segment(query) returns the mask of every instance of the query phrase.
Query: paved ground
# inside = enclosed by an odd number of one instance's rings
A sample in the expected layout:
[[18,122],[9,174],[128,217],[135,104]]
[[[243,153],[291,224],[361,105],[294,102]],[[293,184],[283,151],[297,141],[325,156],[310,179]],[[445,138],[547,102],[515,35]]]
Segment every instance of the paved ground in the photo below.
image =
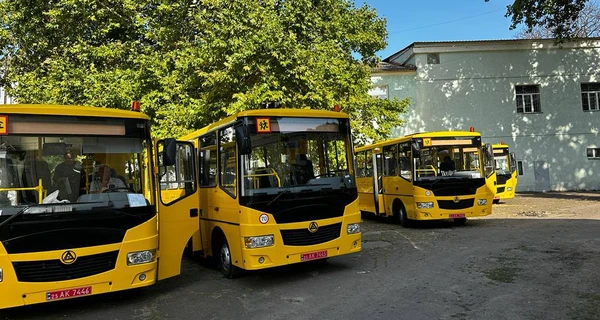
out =
[[0,319],[245,319],[600,319],[600,218],[600,193],[552,193],[548,194],[521,194],[516,198],[494,206],[494,213],[490,217],[469,221],[466,226],[456,227],[447,222],[420,225],[416,228],[406,229],[372,218],[364,218],[363,253],[329,260],[326,265],[300,265],[253,273],[236,280],[226,280],[216,271],[195,260],[185,260],[183,275],[146,289],[9,310],[0,312]]

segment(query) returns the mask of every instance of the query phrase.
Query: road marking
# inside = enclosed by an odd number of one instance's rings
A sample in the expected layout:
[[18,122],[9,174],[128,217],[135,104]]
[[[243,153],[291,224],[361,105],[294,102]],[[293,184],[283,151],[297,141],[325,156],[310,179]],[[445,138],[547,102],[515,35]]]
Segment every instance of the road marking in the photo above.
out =
[[388,230],[399,234],[403,237],[416,249],[422,251],[423,251],[423,249],[419,247],[411,240],[405,235],[398,231],[394,230]]

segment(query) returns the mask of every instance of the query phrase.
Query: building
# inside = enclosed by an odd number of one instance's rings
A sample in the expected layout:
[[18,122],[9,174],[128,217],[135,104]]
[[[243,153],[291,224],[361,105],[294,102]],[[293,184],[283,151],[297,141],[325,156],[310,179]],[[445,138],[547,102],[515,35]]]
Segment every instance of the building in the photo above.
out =
[[7,95],[5,89],[2,87],[0,87],[0,104],[12,104],[16,103],[16,100],[13,98]]
[[372,70],[373,94],[381,98],[411,98],[411,105],[408,112],[401,116],[406,122],[393,133],[397,136],[418,132],[440,130],[467,130],[472,126],[481,133],[486,143],[506,142],[515,153],[519,169],[519,183],[517,191],[583,190],[600,190],[600,38],[587,38],[565,43],[560,46],[555,45],[552,40],[512,40],[433,42],[416,42],[386,58],[380,66]]

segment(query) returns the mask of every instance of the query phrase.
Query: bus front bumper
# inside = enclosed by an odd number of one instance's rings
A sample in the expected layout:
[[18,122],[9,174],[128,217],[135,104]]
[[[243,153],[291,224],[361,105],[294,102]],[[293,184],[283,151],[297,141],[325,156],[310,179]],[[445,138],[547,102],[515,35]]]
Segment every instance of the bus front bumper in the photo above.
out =
[[[416,197],[415,198],[414,216],[409,216],[409,218],[416,220],[433,220],[456,219],[478,217],[486,216],[492,214],[492,197],[475,197],[473,200],[473,205],[464,208],[454,209],[439,208],[439,200],[449,202],[455,201],[451,198],[446,199],[441,197],[436,200],[432,200],[432,198],[426,198],[420,199]],[[429,202],[433,204],[431,208],[419,208],[417,205],[418,202],[428,203]],[[478,200],[485,200],[485,203],[481,202]]]
[[[48,280],[37,279],[29,282],[18,280],[14,265],[15,261],[40,263],[44,260],[56,260],[56,256],[60,257],[64,252],[53,252],[18,254],[0,254],[0,268],[2,268],[2,280],[0,284],[0,291],[3,295],[0,299],[0,309],[68,299],[148,286],[156,283],[157,265],[156,261],[135,265],[127,265],[126,257],[129,250],[118,250],[118,247],[100,251],[96,248],[95,252],[86,252],[86,250],[75,250],[80,259],[88,255],[99,254],[116,249],[119,251],[114,269],[93,275],[71,280],[53,280],[54,274],[48,274]],[[151,239],[148,244],[156,243],[156,239]]]
[[[241,240],[243,245],[242,249],[243,265],[243,269],[250,270],[256,270],[279,266],[329,258],[362,251],[361,250],[362,232],[348,234],[348,224],[360,224],[360,216],[356,215],[356,219],[344,219],[341,223],[340,236],[332,240],[317,244],[307,245],[288,245],[284,244],[282,232],[289,230],[297,231],[306,229],[305,223],[298,223],[304,228],[289,226],[284,229],[273,231],[274,237],[274,246],[258,248],[246,248],[244,244],[244,236]],[[327,219],[332,221],[323,220],[318,222],[321,228],[326,228],[337,223],[340,223],[340,219]]]

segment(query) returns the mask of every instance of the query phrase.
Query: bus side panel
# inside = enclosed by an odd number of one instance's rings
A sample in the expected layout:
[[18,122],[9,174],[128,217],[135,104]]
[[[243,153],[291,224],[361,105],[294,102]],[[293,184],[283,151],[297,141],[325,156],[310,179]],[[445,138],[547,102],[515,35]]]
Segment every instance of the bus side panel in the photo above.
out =
[[219,187],[205,189],[207,192],[207,198],[208,207],[206,215],[202,221],[203,225],[202,230],[206,230],[206,240],[207,244],[205,247],[210,251],[209,255],[213,256],[218,255],[218,252],[213,252],[213,246],[218,244],[212,244],[212,237],[216,227],[220,228],[224,234],[230,249],[230,253],[232,257],[233,264],[239,267],[242,267],[241,243],[239,234],[240,214],[240,207],[237,200],[228,193]]
[[384,198],[382,204],[381,212],[385,212],[386,216],[394,216],[393,205],[395,199],[400,199],[405,207],[410,217],[410,211],[412,211],[412,198],[413,188],[411,182],[401,177],[395,176],[385,176],[382,178],[383,184]]

